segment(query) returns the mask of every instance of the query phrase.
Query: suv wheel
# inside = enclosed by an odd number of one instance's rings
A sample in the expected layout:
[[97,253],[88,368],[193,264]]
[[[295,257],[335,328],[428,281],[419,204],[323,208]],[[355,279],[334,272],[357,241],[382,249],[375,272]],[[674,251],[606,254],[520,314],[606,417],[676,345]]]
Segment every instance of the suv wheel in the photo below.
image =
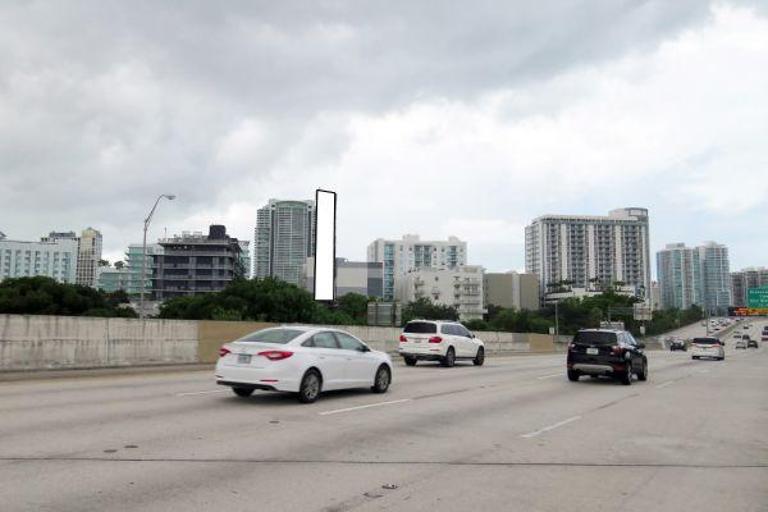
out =
[[572,370],[569,369],[567,372],[568,380],[572,382],[575,382],[579,380],[580,374],[578,371]]
[[404,361],[407,366],[415,366],[417,362],[417,359],[414,357],[404,357]]
[[244,387],[232,387],[232,391],[239,397],[248,397],[252,395],[254,391],[254,388]]
[[484,349],[483,347],[479,347],[476,355],[474,359],[473,360],[473,364],[476,366],[482,366],[484,363]]
[[637,373],[638,379],[640,381],[647,381],[648,375],[648,365],[647,360],[644,360],[643,363],[641,371]]
[[626,365],[626,370],[622,376],[621,376],[620,380],[623,385],[631,385],[632,383],[632,377],[633,373],[632,366],[631,362],[628,361]]
[[443,358],[441,362],[442,366],[447,367],[453,367],[455,363],[455,353],[453,347],[449,347],[445,357]]

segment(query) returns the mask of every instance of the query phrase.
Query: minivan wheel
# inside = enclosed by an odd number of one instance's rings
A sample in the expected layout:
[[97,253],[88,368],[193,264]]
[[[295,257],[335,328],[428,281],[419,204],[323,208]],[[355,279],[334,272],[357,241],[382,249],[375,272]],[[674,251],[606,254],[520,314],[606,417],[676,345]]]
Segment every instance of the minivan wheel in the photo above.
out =
[[301,403],[312,403],[316,401],[320,393],[322,384],[321,378],[319,374],[316,370],[308,370],[302,379],[299,390],[298,398]]
[[641,371],[637,374],[639,382],[640,381],[647,381],[648,375],[648,365],[647,360],[644,360],[643,363]]
[[414,357],[404,357],[404,361],[407,366],[415,366],[417,362],[417,359]]
[[632,366],[630,362],[627,362],[626,369],[625,373],[621,376],[621,383],[624,385],[631,385],[632,383],[632,377],[633,373]]
[[378,369],[375,376],[374,381],[374,386],[371,388],[374,393],[385,393],[387,390],[391,382],[391,374],[389,369],[386,365],[382,364]]
[[572,370],[569,369],[567,372],[568,380],[572,382],[575,382],[579,380],[580,374],[578,371]]
[[232,387],[232,392],[239,397],[248,397],[252,395],[254,391],[254,388],[244,387]]
[[476,355],[474,359],[473,360],[473,364],[476,366],[482,366],[484,363],[484,349],[483,347],[479,347]]
[[447,367],[453,367],[455,363],[455,353],[453,347],[449,347],[445,357],[443,358],[441,362],[442,366]]

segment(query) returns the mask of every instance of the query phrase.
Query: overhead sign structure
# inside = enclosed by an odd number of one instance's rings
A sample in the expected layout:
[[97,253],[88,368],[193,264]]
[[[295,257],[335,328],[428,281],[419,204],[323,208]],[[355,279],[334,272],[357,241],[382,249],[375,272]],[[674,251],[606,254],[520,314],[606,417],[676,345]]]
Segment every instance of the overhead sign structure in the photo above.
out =
[[335,192],[318,189],[316,190],[315,233],[316,240],[315,247],[314,290],[314,298],[318,301],[333,301],[335,297],[336,218],[336,212],[337,196]]
[[761,287],[759,288],[751,288],[747,290],[747,308],[768,308],[768,287]]

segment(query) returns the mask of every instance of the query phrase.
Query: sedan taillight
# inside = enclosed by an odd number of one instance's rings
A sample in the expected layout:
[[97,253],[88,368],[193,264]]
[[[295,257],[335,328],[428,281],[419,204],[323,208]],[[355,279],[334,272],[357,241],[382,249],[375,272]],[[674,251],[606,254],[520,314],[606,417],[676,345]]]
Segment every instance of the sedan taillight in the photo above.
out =
[[224,357],[232,352],[227,348],[228,347],[222,346],[219,350],[219,357]]
[[439,336],[434,336],[428,339],[429,343],[440,343],[444,340]]
[[265,357],[270,360],[274,361],[286,359],[292,356],[293,352],[289,351],[273,350],[269,350],[267,351],[263,351],[258,353],[257,355]]

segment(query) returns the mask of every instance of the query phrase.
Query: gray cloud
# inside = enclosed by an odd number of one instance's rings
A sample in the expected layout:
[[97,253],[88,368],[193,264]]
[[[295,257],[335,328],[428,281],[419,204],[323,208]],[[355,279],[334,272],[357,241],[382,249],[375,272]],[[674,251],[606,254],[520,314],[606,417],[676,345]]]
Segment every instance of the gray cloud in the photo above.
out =
[[512,87],[522,89],[571,70],[646,50],[709,17],[709,6],[699,0],[615,1],[464,2],[422,1],[382,2],[332,1],[310,2],[175,2],[94,0],[77,2],[13,2],[0,5],[0,163],[0,229],[17,238],[32,238],[52,228],[103,227],[108,249],[115,251],[136,238],[138,224],[157,192],[172,191],[181,199],[163,212],[173,227],[203,211],[225,210],[231,201],[261,200],[274,194],[263,188],[284,178],[302,181],[294,169],[304,163],[332,168],[347,148],[348,134],[344,114],[383,115],[419,102],[440,99],[470,101],[490,91]]

